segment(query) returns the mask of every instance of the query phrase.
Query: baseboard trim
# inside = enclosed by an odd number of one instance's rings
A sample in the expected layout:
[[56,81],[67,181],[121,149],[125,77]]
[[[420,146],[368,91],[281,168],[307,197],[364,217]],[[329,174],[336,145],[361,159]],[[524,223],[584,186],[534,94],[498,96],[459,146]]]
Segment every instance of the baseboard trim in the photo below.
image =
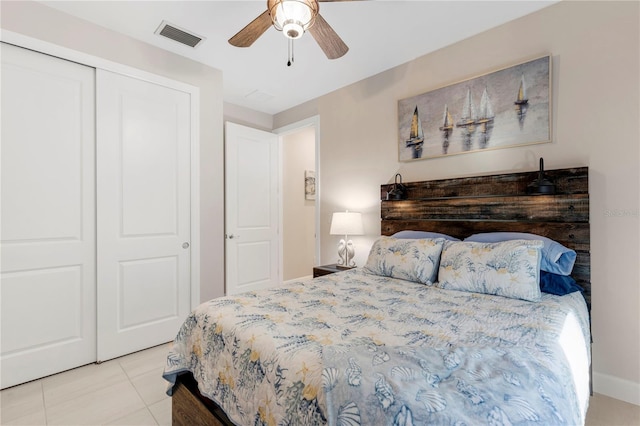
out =
[[594,392],[601,394],[636,405],[640,405],[640,384],[602,373],[594,372],[593,377]]

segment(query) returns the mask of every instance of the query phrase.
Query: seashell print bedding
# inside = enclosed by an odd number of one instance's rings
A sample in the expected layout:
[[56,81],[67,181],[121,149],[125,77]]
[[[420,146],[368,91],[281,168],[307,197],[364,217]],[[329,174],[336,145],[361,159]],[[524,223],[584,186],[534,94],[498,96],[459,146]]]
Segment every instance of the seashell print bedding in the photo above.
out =
[[200,305],[185,321],[169,354],[163,377],[170,383],[168,394],[180,372],[191,371],[199,384],[200,392],[217,403],[234,423],[271,425],[290,424],[307,425],[520,424],[584,424],[589,391],[590,338],[587,306],[579,292],[560,297],[544,293],[539,303],[490,295],[444,289],[366,273],[360,268],[276,288],[215,299]]

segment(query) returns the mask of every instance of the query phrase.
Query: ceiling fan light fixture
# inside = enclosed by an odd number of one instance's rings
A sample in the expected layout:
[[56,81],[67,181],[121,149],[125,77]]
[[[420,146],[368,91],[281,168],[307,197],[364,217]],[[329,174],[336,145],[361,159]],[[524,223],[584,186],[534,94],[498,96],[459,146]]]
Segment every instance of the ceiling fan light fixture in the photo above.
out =
[[318,4],[316,0],[268,0],[268,6],[269,12],[275,28],[283,33],[287,38],[294,39],[300,38],[308,28],[312,26],[318,13]]
[[293,61],[293,40],[300,37],[308,31],[329,60],[342,57],[348,52],[349,48],[322,16],[319,12],[319,1],[350,1],[348,0],[267,0],[267,9],[254,19],[237,33],[228,40],[231,45],[244,48],[250,46],[272,26],[283,33],[289,40],[289,66]]
[[301,37],[304,32],[304,27],[297,22],[293,22],[289,21],[284,23],[282,30],[283,34],[288,38],[293,39],[297,39]]

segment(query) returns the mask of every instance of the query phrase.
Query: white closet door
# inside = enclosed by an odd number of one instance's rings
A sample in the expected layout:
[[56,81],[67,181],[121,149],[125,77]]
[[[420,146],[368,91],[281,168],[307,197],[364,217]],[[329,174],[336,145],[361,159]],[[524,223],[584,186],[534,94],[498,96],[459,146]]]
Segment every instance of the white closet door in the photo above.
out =
[[92,362],[96,360],[95,267],[94,69],[2,43],[0,53],[2,58],[1,181],[1,334],[0,375],[2,388],[10,386]]
[[104,360],[173,340],[190,309],[190,94],[181,91],[105,71],[97,70],[97,176],[98,212],[97,216],[98,238],[98,360]]

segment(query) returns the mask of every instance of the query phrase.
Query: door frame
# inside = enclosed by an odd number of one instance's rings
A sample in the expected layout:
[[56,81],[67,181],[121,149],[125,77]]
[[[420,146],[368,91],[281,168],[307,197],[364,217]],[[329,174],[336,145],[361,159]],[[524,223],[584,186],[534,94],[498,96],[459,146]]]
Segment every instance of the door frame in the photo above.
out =
[[99,57],[3,29],[0,33],[0,41],[95,68],[110,71],[179,90],[190,94],[191,102],[191,137],[190,156],[191,163],[190,186],[191,196],[190,211],[191,226],[190,233],[191,265],[191,283],[190,290],[191,310],[200,304],[200,153],[200,89],[195,86],[174,80],[132,67]]
[[[283,193],[282,179],[283,173],[283,137],[309,127],[313,127],[315,131],[315,162],[316,184],[315,217],[315,257],[317,265],[322,265],[321,253],[320,214],[321,187],[320,184],[320,116],[316,115],[272,130],[273,133],[279,136],[279,142],[278,146],[279,152],[279,194]],[[283,232],[279,232],[280,255],[280,271],[283,271]],[[281,197],[280,201],[279,222],[279,229],[283,230],[283,202]]]

